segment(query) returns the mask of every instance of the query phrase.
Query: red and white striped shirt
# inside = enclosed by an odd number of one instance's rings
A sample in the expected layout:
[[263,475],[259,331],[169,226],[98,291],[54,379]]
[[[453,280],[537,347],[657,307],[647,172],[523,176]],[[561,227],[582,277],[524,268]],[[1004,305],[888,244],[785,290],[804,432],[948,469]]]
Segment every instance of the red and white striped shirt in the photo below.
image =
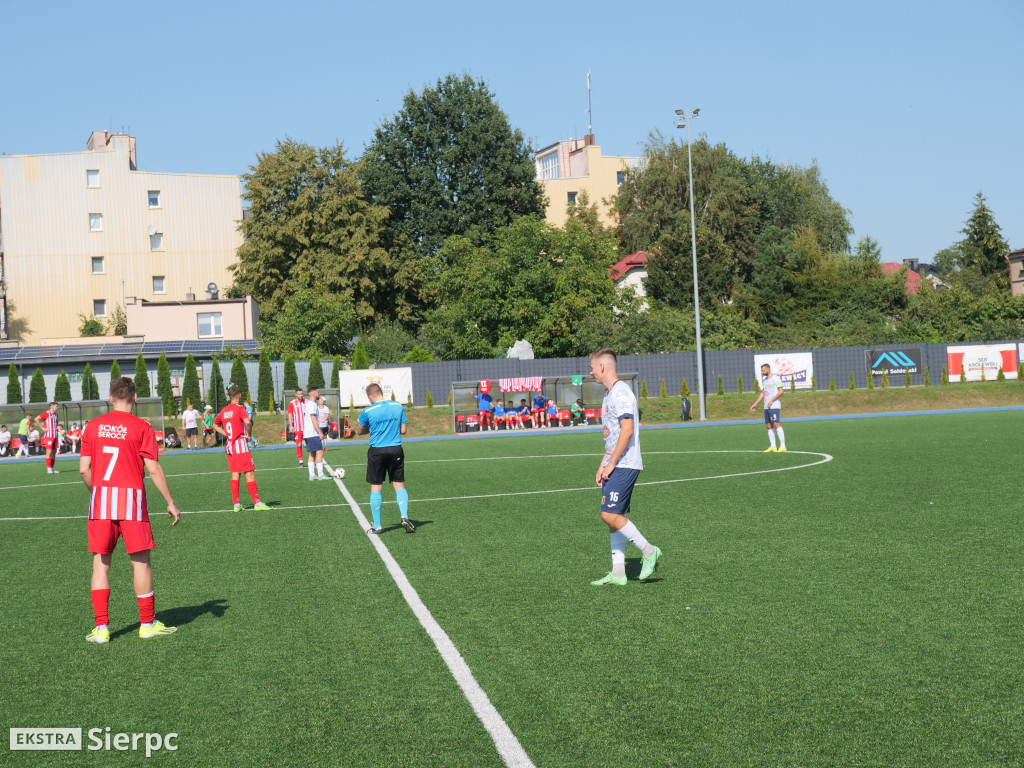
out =
[[44,423],[44,432],[43,437],[50,438],[54,438],[58,437],[58,432],[57,427],[58,421],[58,417],[57,413],[52,413],[48,411],[39,415],[39,419]]
[[249,453],[249,445],[245,427],[245,419],[247,415],[245,407],[240,404],[228,404],[217,416],[214,423],[224,429],[227,434],[226,449],[227,455],[233,455]]
[[91,457],[92,491],[89,509],[89,519],[149,521],[145,486],[145,459],[158,460],[158,449],[152,426],[127,412],[112,410],[106,415],[90,420],[82,435],[82,456]]
[[289,404],[288,409],[289,425],[292,432],[297,435],[301,435],[303,430],[303,399],[294,399]]

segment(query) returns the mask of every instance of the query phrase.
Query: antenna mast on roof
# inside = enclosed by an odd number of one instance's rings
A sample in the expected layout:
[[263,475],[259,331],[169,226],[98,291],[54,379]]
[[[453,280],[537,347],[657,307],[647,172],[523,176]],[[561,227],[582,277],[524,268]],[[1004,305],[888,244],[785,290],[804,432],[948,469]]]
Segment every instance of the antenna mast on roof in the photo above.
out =
[[588,134],[593,134],[592,117],[591,81],[591,74],[588,69],[587,79],[588,101],[588,107],[587,111],[588,117]]

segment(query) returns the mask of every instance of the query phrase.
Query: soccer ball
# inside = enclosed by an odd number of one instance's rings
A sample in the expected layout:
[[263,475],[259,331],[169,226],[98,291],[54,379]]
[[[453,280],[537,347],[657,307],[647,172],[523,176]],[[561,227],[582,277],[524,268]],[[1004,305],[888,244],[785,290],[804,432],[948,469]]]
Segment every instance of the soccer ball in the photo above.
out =
[[345,469],[339,467],[334,470],[333,475],[335,478],[340,480],[345,477]]

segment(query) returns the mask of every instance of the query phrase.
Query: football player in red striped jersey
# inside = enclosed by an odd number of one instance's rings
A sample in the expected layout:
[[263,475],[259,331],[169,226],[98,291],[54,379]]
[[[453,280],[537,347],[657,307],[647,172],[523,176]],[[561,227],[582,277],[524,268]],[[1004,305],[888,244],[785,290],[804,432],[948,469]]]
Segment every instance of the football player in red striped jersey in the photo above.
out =
[[241,403],[242,391],[238,386],[231,386],[227,391],[230,402],[225,406],[214,420],[214,429],[226,439],[226,451],[231,479],[230,484],[235,513],[243,510],[239,500],[240,475],[245,472],[247,489],[254,503],[254,511],[266,511],[271,508],[260,500],[255,479],[255,469],[249,445],[248,431],[251,425],[246,409]]
[[155,619],[155,602],[150,552],[155,547],[150,525],[144,480],[146,471],[164,499],[174,526],[180,521],[180,513],[171,495],[164,472],[159,463],[159,452],[152,426],[130,413],[137,397],[133,379],[123,377],[112,380],[110,387],[111,412],[89,421],[83,433],[79,471],[91,495],[88,524],[89,551],[94,554],[91,593],[96,625],[86,640],[96,643],[109,643],[108,610],[110,588],[109,573],[113,549],[122,536],[133,567],[133,579],[140,612],[140,637],[144,639],[170,634],[177,630]]
[[59,449],[58,417],[57,412],[59,405],[56,401],[49,403],[48,411],[38,415],[35,419],[40,428],[42,436],[42,444],[46,453],[45,461],[48,475],[59,473],[55,468],[55,456]]
[[287,411],[289,428],[294,435],[296,446],[296,450],[299,466],[303,466],[303,450],[302,446],[303,434],[303,405],[305,401],[302,388],[295,390],[295,399],[289,403]]

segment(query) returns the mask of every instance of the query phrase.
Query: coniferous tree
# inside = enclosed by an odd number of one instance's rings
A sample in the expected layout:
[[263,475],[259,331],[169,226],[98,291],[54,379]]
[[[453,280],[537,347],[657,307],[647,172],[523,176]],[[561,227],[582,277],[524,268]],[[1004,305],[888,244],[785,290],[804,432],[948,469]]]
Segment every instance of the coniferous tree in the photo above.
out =
[[259,362],[258,387],[258,396],[259,402],[257,406],[257,410],[261,409],[271,413],[275,411],[275,405],[273,391],[273,381],[271,365],[267,351],[265,349],[261,351]]
[[201,408],[203,401],[195,359],[190,352],[186,359],[184,367],[184,377],[181,392],[181,400],[182,404],[190,403],[195,408]]
[[885,389],[889,388],[890,384],[889,379],[888,381],[887,373],[883,372],[881,378],[881,388]]
[[927,364],[925,364],[924,369],[924,386],[927,387],[931,386],[930,375],[929,368]]
[[909,388],[911,385],[911,376],[909,368],[905,372],[905,388]]
[[42,403],[48,401],[44,377],[41,368],[37,367],[31,379],[29,389],[29,403]]
[[434,405],[432,396],[429,390],[427,390],[425,399],[427,408],[433,408],[433,404]]
[[211,406],[214,412],[217,413],[223,408],[227,401],[225,395],[224,384],[220,369],[220,362],[217,356],[214,355],[211,362],[211,372],[207,396],[207,404]]
[[327,384],[328,388],[339,388],[339,373],[341,369],[341,356],[338,355],[333,356],[333,361],[330,381]]
[[659,396],[664,399],[667,395],[665,381],[663,377],[661,378],[660,391]]
[[870,371],[868,371],[867,378],[867,389],[872,390],[874,389],[874,374]]
[[[854,373],[855,372],[851,371],[849,381],[849,389],[854,391],[855,387],[855,378]],[[871,375],[869,371],[869,380]]]
[[283,368],[283,390],[281,398],[282,404],[287,403],[299,386],[294,357],[291,355],[286,355],[284,359]]
[[233,359],[230,377],[240,389],[244,397],[248,397],[249,385],[245,365],[241,354],[237,354]]
[[648,398],[648,392],[645,378],[643,378],[641,387],[640,396],[643,398]]
[[163,411],[165,417],[177,415],[177,411],[171,378],[170,368],[165,353],[161,352],[157,367],[157,393],[163,402]]
[[110,376],[111,380],[121,377],[121,372],[119,364],[116,359],[112,361],[111,367],[111,371]]
[[836,390],[836,386],[833,372],[830,372],[830,376],[829,391],[834,393]]
[[370,361],[362,338],[360,337],[354,350],[351,361],[352,370],[364,370],[369,368]]
[[680,393],[680,397],[687,397],[690,395],[690,391],[687,382],[684,377],[681,382]]
[[83,369],[81,386],[82,390],[82,400],[95,400],[100,399],[98,384],[89,363],[86,363]]
[[150,381],[146,364],[141,352],[137,356],[135,367],[135,375],[134,379],[136,390],[136,394],[138,398],[150,397],[152,392]]
[[318,389],[324,388],[324,381],[322,364],[319,354],[314,353],[310,360],[309,373],[307,379],[307,390],[315,387]]
[[1005,381],[1005,374],[1001,366],[998,370],[996,381],[1001,382]]
[[946,366],[942,366],[940,384],[943,385],[948,385],[949,382],[948,377],[948,372]]
[[722,377],[719,373],[717,380],[717,387],[716,394],[720,395],[724,395],[724,391]]
[[965,236],[962,242],[963,256],[966,265],[976,267],[984,274],[1005,274],[1007,270],[1006,254],[1011,250],[1001,233],[1001,229],[995,221],[992,211],[988,207],[983,194],[979,191],[974,198],[974,208],[962,231]]
[[71,400],[71,389],[70,382],[65,371],[62,369],[59,373],[55,383],[54,396],[53,400],[60,402],[67,402]]
[[23,403],[23,398],[19,374],[15,363],[10,363],[8,374],[7,395],[7,404],[19,404]]

